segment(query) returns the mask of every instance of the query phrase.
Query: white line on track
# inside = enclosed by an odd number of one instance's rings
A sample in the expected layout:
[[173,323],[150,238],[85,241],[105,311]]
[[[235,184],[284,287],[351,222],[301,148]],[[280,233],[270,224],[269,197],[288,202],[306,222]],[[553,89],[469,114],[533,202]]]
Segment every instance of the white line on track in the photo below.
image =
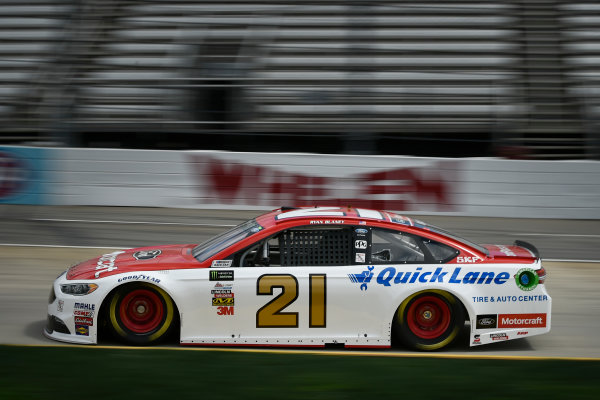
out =
[[462,359],[516,360],[548,360],[583,361],[600,361],[600,358],[586,357],[542,356],[496,355],[472,354],[447,354],[430,352],[424,353],[416,353],[397,352],[388,350],[378,351],[356,351],[348,350],[334,351],[321,349],[315,350],[293,349],[287,350],[262,348],[264,349],[235,348],[193,347],[153,347],[145,346],[139,347],[100,345],[56,344],[5,344],[6,346],[17,347],[61,348],[102,349],[134,351],[198,351],[221,352],[248,353],[299,355],[330,356],[371,357],[414,358]]
[[161,225],[184,226],[193,226],[216,227],[233,227],[237,225],[231,224],[216,224],[194,223],[163,222],[135,221],[97,220],[73,219],[64,219],[42,218],[34,218],[32,219],[27,219],[30,221],[53,222],[70,222],[85,223],[108,224],[127,224],[150,225]]
[[61,245],[56,245],[34,244],[10,243],[0,243],[0,246],[13,247],[34,247],[57,248],[61,248],[84,249],[102,249],[117,250],[126,249],[129,247],[119,247],[97,246],[83,246]]

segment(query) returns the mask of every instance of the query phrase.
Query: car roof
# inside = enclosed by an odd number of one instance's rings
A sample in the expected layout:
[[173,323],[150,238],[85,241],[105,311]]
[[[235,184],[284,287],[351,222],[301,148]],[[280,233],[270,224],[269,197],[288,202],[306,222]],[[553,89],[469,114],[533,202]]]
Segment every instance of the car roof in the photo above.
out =
[[397,224],[418,228],[421,223],[410,218],[393,212],[388,211],[360,208],[333,206],[317,206],[315,207],[283,207],[272,211],[257,218],[257,222],[264,227],[270,227],[288,222],[297,222],[309,224],[327,224],[344,223],[348,222],[356,224],[365,224],[368,222],[373,222]]
[[314,206],[312,207],[283,207],[257,217],[256,221],[264,228],[272,228],[284,224],[289,226],[312,225],[345,224],[386,227],[392,229],[397,229],[417,234],[461,248],[479,252],[486,255],[488,251],[479,245],[439,228],[411,218],[389,211],[360,208],[333,206]]

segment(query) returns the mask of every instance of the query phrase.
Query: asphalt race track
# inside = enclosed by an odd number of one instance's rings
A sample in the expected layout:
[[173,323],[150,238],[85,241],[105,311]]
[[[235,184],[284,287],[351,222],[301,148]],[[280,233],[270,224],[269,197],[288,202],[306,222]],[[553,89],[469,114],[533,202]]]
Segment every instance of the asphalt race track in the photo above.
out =
[[[106,247],[122,248],[174,243],[198,243],[260,212],[256,211],[240,211],[107,207],[49,207],[0,205],[0,344],[60,344],[45,338],[41,333],[45,322],[47,300],[51,283],[61,272],[76,262],[102,254]],[[454,345],[441,353],[451,355],[600,358],[600,349],[597,338],[600,327],[600,264],[597,252],[600,247],[600,223],[596,221],[480,218],[468,217],[424,216],[419,218],[480,243],[508,244],[519,238],[537,246],[545,260],[544,264],[548,272],[546,285],[553,300],[552,331],[546,335],[478,347],[469,348],[466,334]],[[382,353],[407,353],[402,348],[382,351]]]

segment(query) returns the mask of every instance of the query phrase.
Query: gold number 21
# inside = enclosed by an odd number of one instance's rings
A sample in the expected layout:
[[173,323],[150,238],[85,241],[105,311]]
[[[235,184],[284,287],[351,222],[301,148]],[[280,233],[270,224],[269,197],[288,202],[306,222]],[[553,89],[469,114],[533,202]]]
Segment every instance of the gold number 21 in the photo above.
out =
[[[283,310],[294,302],[298,297],[298,280],[292,274],[266,274],[259,277],[257,281],[257,295],[273,295],[274,289],[281,288],[281,293],[258,310],[256,314],[256,328],[293,328],[298,327],[298,312],[283,312]],[[326,327],[326,274],[309,274],[309,327],[313,328]]]

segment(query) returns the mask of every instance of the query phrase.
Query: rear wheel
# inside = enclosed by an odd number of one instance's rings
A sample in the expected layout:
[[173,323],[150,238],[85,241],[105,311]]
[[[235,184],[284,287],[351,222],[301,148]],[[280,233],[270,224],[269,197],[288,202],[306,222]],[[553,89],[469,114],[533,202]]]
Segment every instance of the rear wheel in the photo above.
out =
[[453,295],[442,291],[435,290],[420,292],[412,295],[403,302],[398,309],[395,317],[396,325],[396,333],[398,337],[405,345],[418,350],[437,350],[449,345],[457,336],[464,324],[464,313],[462,305]]
[[121,286],[113,295],[109,303],[109,326],[116,336],[128,343],[141,345],[155,343],[167,336],[174,324],[175,314],[175,308],[172,300],[168,294],[158,287],[145,283]]

